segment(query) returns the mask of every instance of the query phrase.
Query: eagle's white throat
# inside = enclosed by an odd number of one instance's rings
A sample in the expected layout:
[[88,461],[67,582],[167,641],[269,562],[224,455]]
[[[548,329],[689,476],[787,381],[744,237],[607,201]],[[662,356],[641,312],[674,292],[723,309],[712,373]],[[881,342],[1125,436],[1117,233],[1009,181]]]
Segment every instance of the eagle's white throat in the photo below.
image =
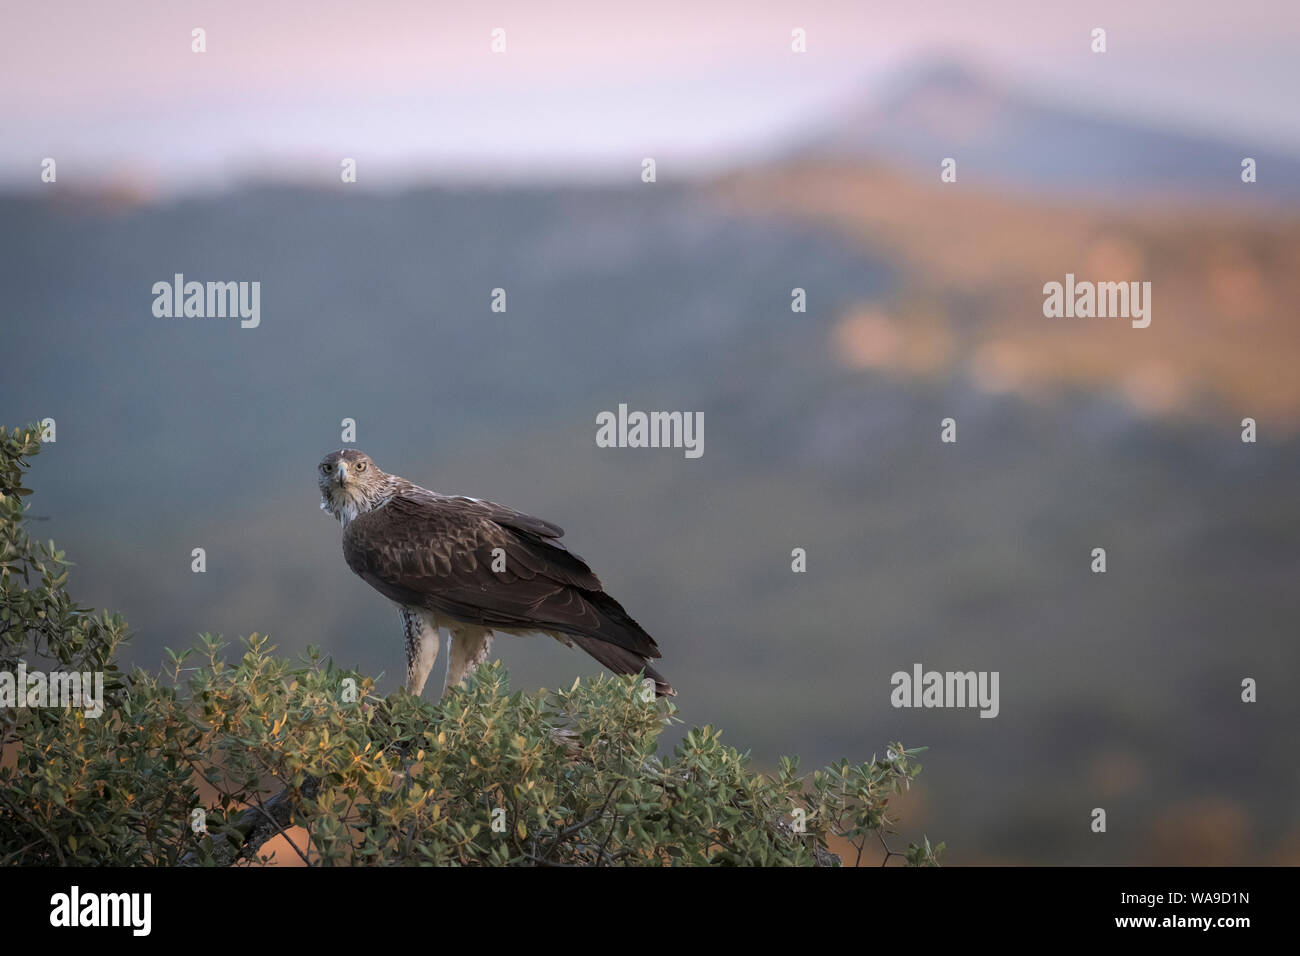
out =
[[370,510],[368,503],[365,498],[353,492],[335,487],[330,489],[329,495],[323,495],[320,506],[321,510],[326,512],[337,518],[341,526],[345,527],[360,514]]
[[376,488],[371,489],[372,497],[368,497],[361,489],[331,483],[329,487],[322,491],[321,510],[335,517],[343,528],[360,515],[371,511],[387,503],[401,488],[405,483],[385,475],[383,482]]

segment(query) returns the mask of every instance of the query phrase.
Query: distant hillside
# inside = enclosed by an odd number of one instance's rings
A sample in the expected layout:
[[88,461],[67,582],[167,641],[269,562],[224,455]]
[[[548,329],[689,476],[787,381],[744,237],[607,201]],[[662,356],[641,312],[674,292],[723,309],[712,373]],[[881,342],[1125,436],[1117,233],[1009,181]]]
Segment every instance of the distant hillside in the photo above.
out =
[[[869,162],[797,162],[742,172],[718,182],[715,193],[736,208],[833,228],[863,251],[889,263],[899,274],[898,294],[864,301],[837,317],[836,353],[843,366],[902,380],[946,381],[960,375],[990,394],[1014,394],[1033,400],[1080,390],[1125,404],[1138,416],[1197,421],[1225,428],[1247,416],[1268,422],[1273,435],[1300,433],[1300,332],[1292,318],[1300,293],[1300,213],[1260,215],[1257,207],[1150,201],[1127,208],[1001,193],[983,183],[926,181]],[[1134,330],[1126,320],[1050,319],[1043,316],[1043,285],[1071,273],[1091,281],[1152,282],[1151,327]]]
[[[938,62],[916,67],[900,77],[883,97],[867,99],[840,115],[832,126],[812,136],[789,154],[792,159],[811,162],[875,159],[936,180],[942,158],[956,158],[960,182],[1080,194],[1119,190],[1129,194],[1238,197],[1255,202],[1279,201],[1300,202],[1300,157],[1278,152],[1254,142],[1218,140],[1130,120],[1078,111],[1001,84],[960,63]],[[1241,162],[1246,155],[1258,161],[1258,183],[1248,186],[1240,182]]]

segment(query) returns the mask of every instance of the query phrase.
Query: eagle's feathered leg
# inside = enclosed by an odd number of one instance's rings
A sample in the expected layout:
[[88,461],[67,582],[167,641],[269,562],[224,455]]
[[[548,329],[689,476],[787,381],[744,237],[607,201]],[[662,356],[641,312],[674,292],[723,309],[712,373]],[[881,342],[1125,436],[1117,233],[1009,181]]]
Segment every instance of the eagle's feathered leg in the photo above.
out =
[[416,696],[420,696],[437,657],[440,645],[438,626],[429,614],[420,610],[402,607],[400,611],[403,624],[407,664],[406,690]]
[[492,633],[490,629],[469,625],[455,625],[450,630],[449,664],[444,688],[459,686],[469,673],[489,657],[492,640]]

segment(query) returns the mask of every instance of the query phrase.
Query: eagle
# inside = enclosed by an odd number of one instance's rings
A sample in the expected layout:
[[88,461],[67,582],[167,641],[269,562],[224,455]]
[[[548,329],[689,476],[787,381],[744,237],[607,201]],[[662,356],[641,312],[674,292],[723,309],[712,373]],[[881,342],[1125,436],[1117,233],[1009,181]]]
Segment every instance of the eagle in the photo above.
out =
[[441,629],[449,634],[449,652],[444,688],[457,686],[488,656],[494,633],[548,635],[570,647],[575,644],[616,674],[641,674],[654,682],[656,696],[675,695],[675,690],[648,662],[662,657],[655,641],[604,588],[584,560],[559,542],[564,532],[557,525],[489,501],[434,492],[380,469],[366,454],[350,448],[326,454],[317,468],[322,509],[341,522],[343,556],[350,569],[397,606],[401,616],[407,664],[406,690],[420,696],[439,652]]

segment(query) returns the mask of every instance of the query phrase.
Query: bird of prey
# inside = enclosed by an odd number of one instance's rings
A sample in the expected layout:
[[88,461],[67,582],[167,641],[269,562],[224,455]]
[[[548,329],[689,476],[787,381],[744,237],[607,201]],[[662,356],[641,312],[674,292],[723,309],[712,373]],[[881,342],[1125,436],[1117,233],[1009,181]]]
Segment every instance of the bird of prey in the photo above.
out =
[[576,644],[615,674],[642,674],[654,681],[657,696],[676,695],[669,683],[648,662],[661,656],[654,639],[609,595],[584,561],[558,541],[564,532],[556,525],[488,501],[436,493],[381,470],[366,454],[356,450],[340,450],[325,456],[317,469],[322,509],[340,521],[345,562],[360,577],[398,606],[403,625],[407,663],[406,690],[419,696],[438,655],[440,628],[449,633],[449,660],[444,687],[458,685],[489,653],[493,632],[521,635],[541,632],[569,646]]

